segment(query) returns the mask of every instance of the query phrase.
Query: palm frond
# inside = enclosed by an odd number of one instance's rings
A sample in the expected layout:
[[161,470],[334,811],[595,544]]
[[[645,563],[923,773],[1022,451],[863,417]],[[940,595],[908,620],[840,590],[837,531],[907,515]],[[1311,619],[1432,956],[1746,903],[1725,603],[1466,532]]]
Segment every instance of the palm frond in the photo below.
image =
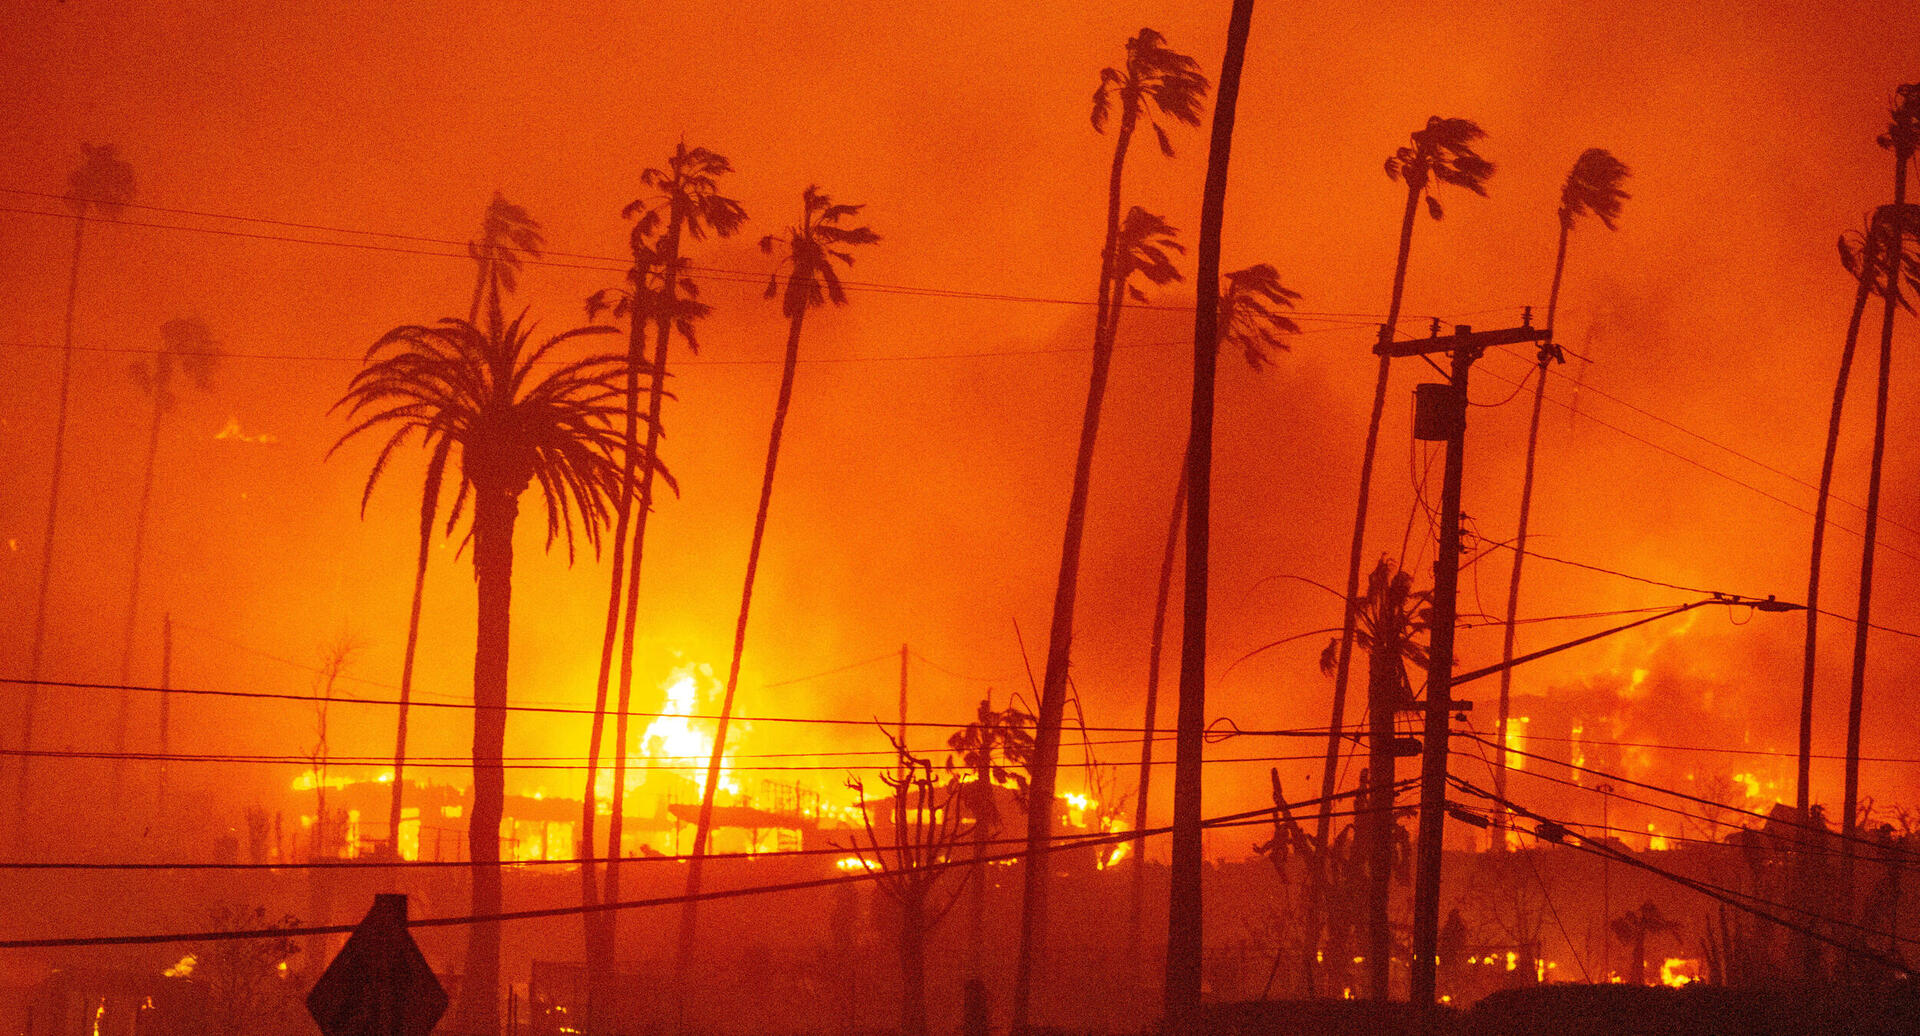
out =
[[1631,175],[1628,167],[1605,149],[1594,148],[1586,150],[1578,157],[1563,186],[1560,219],[1563,226],[1570,228],[1580,214],[1591,214],[1599,218],[1607,230],[1615,230],[1625,201],[1631,197],[1620,186]]
[[111,143],[98,145],[82,143],[82,165],[69,175],[69,190],[64,200],[70,209],[83,217],[90,208],[109,218],[120,216],[137,191],[132,167],[119,157],[117,146]]

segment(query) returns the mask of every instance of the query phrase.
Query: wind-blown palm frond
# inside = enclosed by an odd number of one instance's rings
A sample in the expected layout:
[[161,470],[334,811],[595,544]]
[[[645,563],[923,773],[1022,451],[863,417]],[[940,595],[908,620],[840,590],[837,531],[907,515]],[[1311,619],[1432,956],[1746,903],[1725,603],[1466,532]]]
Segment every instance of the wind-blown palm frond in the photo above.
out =
[[1193,59],[1167,48],[1165,36],[1150,28],[1144,28],[1126,43],[1127,57],[1124,70],[1103,68],[1093,99],[1091,121],[1095,131],[1104,133],[1115,97],[1119,100],[1124,126],[1130,131],[1133,122],[1142,114],[1146,114],[1164,154],[1171,158],[1174,153],[1166,132],[1152,114],[1157,111],[1189,126],[1198,125],[1211,83]]
[[69,175],[69,189],[65,199],[67,205],[77,214],[84,216],[91,210],[109,218],[119,216],[135,194],[135,179],[130,164],[119,158],[116,145],[108,143],[100,145],[82,144],[83,165]]
[[161,324],[162,347],[150,357],[129,364],[129,377],[141,391],[153,397],[161,413],[171,411],[176,401],[171,391],[172,380],[176,369],[185,374],[200,391],[210,391],[213,374],[217,367],[220,352],[207,325],[198,319],[174,319]]
[[[1412,146],[1400,148],[1384,162],[1389,179],[1405,181],[1416,190],[1428,192],[1432,180],[1462,188],[1484,197],[1487,193],[1485,184],[1495,170],[1494,164],[1477,154],[1472,145],[1485,137],[1485,132],[1472,120],[1432,116],[1425,128],[1412,134]],[[1426,201],[1429,214],[1433,219],[1441,219],[1444,213],[1437,199],[1427,192]]]
[[499,321],[502,297],[517,290],[517,277],[522,265],[522,256],[539,258],[544,240],[539,222],[533,218],[525,207],[509,202],[496,190],[483,217],[481,239],[468,244],[469,255],[478,263],[478,279],[469,320],[476,323],[480,320],[480,307],[484,301],[489,323]]
[[1293,308],[1300,295],[1281,284],[1277,270],[1270,264],[1262,263],[1226,274],[1227,286],[1220,296],[1219,337],[1221,344],[1239,346],[1250,367],[1259,370],[1271,361],[1274,353],[1289,350],[1282,335],[1299,334],[1299,326],[1281,311]]
[[[808,309],[827,304],[846,305],[846,298],[832,260],[851,266],[854,256],[845,247],[877,243],[881,238],[867,226],[845,227],[839,221],[857,215],[864,206],[835,203],[816,186],[808,186],[803,193],[803,218],[782,236],[766,235],[759,244],[763,252],[771,254],[784,242],[791,267],[782,301],[782,314],[791,319]],[[769,299],[780,293],[778,271],[770,279],[764,294]]]
[[[438,467],[447,464],[456,450],[460,466],[454,507],[446,525],[450,533],[464,512],[466,500],[474,491],[497,490],[513,495],[536,482],[544,494],[548,547],[564,535],[570,561],[574,556],[574,517],[596,551],[613,494],[618,490],[622,441],[618,429],[626,355],[599,354],[560,364],[544,376],[535,376],[554,348],[574,339],[616,332],[610,326],[588,326],[565,331],[528,348],[534,332],[524,312],[507,325],[486,330],[459,318],[446,318],[433,325],[405,325],[392,329],[368,350],[367,363],[334,409],[344,408],[350,425],[332,449],[376,428],[390,429],[374,461],[363,494],[362,509],[394,451],[418,436]],[[663,466],[660,475],[675,485]]]
[[1115,281],[1125,286],[1129,297],[1137,301],[1145,301],[1146,295],[1128,281],[1137,273],[1153,284],[1162,285],[1180,281],[1182,277],[1169,253],[1184,254],[1184,247],[1174,240],[1177,230],[1162,217],[1134,205],[1125,216],[1116,244]]
[[[1862,230],[1846,232],[1839,236],[1838,247],[1843,267],[1856,280],[1870,278],[1869,294],[1883,298],[1888,296],[1890,262],[1887,244],[1897,238],[1905,242],[1900,249],[1900,278],[1907,288],[1898,295],[1899,304],[1909,312],[1915,312],[1913,298],[1920,294],[1920,205],[1907,204],[1898,211],[1891,205],[1884,206],[1869,215]],[[1872,256],[1872,270],[1867,270],[1868,256]]]
[[1579,214],[1593,214],[1609,230],[1617,230],[1616,222],[1621,213],[1624,201],[1632,197],[1621,188],[1621,183],[1631,175],[1631,169],[1605,149],[1592,148],[1583,151],[1570,171],[1563,186],[1559,217],[1563,226],[1571,228]]

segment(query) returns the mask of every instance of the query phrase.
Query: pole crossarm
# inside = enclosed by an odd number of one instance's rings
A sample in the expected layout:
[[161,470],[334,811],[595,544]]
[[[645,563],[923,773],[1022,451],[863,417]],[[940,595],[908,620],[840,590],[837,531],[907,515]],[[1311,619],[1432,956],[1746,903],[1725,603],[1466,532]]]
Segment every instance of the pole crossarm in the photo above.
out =
[[1394,357],[1408,357],[1450,352],[1462,349],[1472,350],[1475,355],[1495,346],[1548,341],[1551,336],[1551,329],[1533,327],[1530,322],[1518,327],[1476,332],[1469,325],[1456,325],[1453,333],[1447,336],[1435,333],[1424,339],[1391,342],[1383,340],[1376,344],[1373,352]]

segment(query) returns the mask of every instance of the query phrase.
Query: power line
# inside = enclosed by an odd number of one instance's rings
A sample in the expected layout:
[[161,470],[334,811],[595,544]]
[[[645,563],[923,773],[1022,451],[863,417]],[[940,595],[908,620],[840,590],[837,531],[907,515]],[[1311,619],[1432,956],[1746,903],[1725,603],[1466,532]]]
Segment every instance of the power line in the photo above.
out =
[[[449,917],[408,919],[408,928],[444,927],[568,916],[726,899],[835,886],[876,879],[885,871],[863,867],[859,872],[823,878],[635,900]],[[136,935],[37,938],[0,940],[0,949],[11,949],[156,944],[204,941],[236,941],[263,938],[282,938],[349,933],[358,925],[355,924]],[[1066,845],[1056,843],[1039,849],[1041,855],[1106,844],[1132,843],[1171,832],[1171,826],[1090,836]],[[1269,816],[1283,807],[1277,806],[1202,820],[1201,827],[1224,828],[1266,823]],[[946,870],[1027,858],[1035,853],[1024,849],[1000,854],[943,861],[928,865],[927,870]],[[1319,797],[1287,805],[1295,809],[1320,803]],[[1356,792],[1342,792],[1330,799],[1351,798]]]
[[[50,760],[89,760],[246,765],[292,765],[312,767],[367,767],[392,766],[391,757],[317,758],[309,755],[175,754],[100,751],[0,749],[0,757],[19,757]],[[724,768],[736,772],[791,772],[864,771],[895,772],[898,768],[897,761],[862,763],[777,764],[733,763],[730,756]],[[1321,754],[1205,758],[1203,764],[1292,762],[1322,758]],[[508,770],[557,771],[586,771],[585,764],[537,762],[502,762],[500,768]],[[648,758],[627,761],[627,770],[654,771],[696,770],[700,767],[690,762],[667,763]],[[475,765],[472,760],[444,759],[423,761],[409,758],[406,766],[434,769],[469,769]],[[1099,769],[1103,763],[1062,761],[1061,767]],[[1152,766],[1172,765],[1172,760],[1154,760]],[[596,769],[608,773],[611,765],[603,762]],[[1120,742],[1131,746],[1138,741]]]
[[[1812,510],[1742,479],[1606,421],[1588,414],[1584,415],[1588,421],[1608,429],[1660,452],[1811,518],[1815,516]],[[1879,546],[1911,560],[1920,561],[1920,555],[1895,545],[1882,542]],[[1830,526],[1857,537],[1865,536],[1861,531],[1828,519]],[[1485,372],[1490,376],[1510,384],[1515,384],[1514,380],[1490,369]],[[1555,399],[1554,404],[1571,412],[1571,405]]]
[[[1583,383],[1580,388],[1647,418],[1669,427],[1685,435],[1722,451],[1751,465],[1817,492],[1819,485],[1783,469],[1773,466],[1729,445],[1693,430],[1620,397]],[[1864,505],[1842,496],[1830,492],[1828,496],[1864,514]],[[1920,530],[1882,515],[1881,521],[1920,536]],[[1498,346],[1501,350],[1521,359],[1525,357],[1509,346]],[[1548,372],[1563,379],[1572,380],[1562,371],[1550,368]]]
[[[1786,919],[1761,908],[1769,907],[1798,914],[1813,920],[1879,937],[1890,935],[1847,920],[1829,916],[1815,910],[1777,902],[1676,873],[1620,851],[1604,842],[1588,838],[1564,824],[1550,819],[1458,778],[1449,778],[1456,787],[1577,838],[1578,842],[1560,842],[1570,848],[1606,857],[1649,872],[1713,899],[1852,954],[1863,956],[1903,975],[1910,972],[1905,963],[1859,946],[1848,945],[1825,934],[1814,927]],[[1894,941],[1920,944],[1920,939],[1895,935]],[[1552,841],[1536,831],[1536,838]]]
[[[331,697],[287,692],[247,691],[42,679],[0,676],[0,684],[85,690],[126,691],[161,694],[336,704],[398,707],[399,699],[381,698],[360,698],[337,694]],[[837,726],[872,726],[876,720],[820,717],[733,715],[732,722],[807,724]],[[594,709],[552,705],[508,704],[484,707],[494,711],[592,716]],[[409,707],[473,711],[482,707],[470,702],[412,700]],[[668,718],[698,720],[718,720],[719,715],[630,711],[628,715],[637,718]],[[974,722],[971,718],[964,722],[910,721],[904,725],[911,727],[959,730]],[[1086,726],[1085,730],[1091,733],[1143,734],[1145,727],[1109,726]],[[1302,737],[1313,733],[1313,728],[1300,728]],[[898,726],[894,721],[886,721],[886,726]]]
[[[1505,748],[1508,753],[1591,774],[1607,781],[1614,781],[1714,808],[1754,818],[1772,824],[1796,829],[1820,836],[1846,841],[1869,847],[1876,847],[1877,843],[1858,835],[1848,836],[1842,831],[1829,830],[1823,825],[1809,823],[1802,818],[1791,819],[1722,803],[1696,795],[1663,787],[1583,765],[1551,758],[1517,748]],[[1615,793],[1601,793],[1598,789],[1525,770],[1515,771],[1558,782],[1568,786],[1621,798],[1628,798]],[[1455,733],[1499,751],[1500,747],[1474,731]],[[1671,810],[1700,821],[1714,823],[1712,819],[1676,810]],[[1671,809],[1651,802],[1627,799],[1652,808]]]
[[[376,231],[132,203],[116,203],[125,208],[294,229],[374,237],[457,248],[455,253],[400,246],[325,240],[90,215],[85,218],[91,222],[271,241],[472,261],[467,241],[421,235]],[[969,300],[1091,307],[1096,302],[1076,298],[1041,296],[849,280],[841,280],[841,286],[851,290]],[[523,255],[521,261],[528,265],[625,273],[633,266],[630,258],[546,249],[537,256]],[[759,284],[770,276],[756,271],[688,264],[680,268],[722,281]],[[1289,311],[1289,318],[1316,320],[1345,320],[1356,326],[1371,326],[1384,318],[1377,313]],[[60,219],[76,218],[68,213],[0,206],[0,212]],[[1193,305],[1129,303],[1126,309],[1193,312]],[[69,196],[0,186],[0,193],[64,201]]]

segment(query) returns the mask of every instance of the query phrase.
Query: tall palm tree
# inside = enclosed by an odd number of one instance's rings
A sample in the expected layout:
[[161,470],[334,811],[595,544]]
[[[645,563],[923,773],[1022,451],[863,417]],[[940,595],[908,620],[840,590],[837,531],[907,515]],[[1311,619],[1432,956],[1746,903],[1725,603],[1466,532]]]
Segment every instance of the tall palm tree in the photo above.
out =
[[[712,814],[744,647],[754,584],[774,482],[777,461],[794,382],[803,323],[808,310],[828,304],[845,305],[847,300],[833,263],[853,264],[849,247],[877,243],[881,238],[868,227],[843,225],[858,215],[863,205],[837,204],[815,185],[803,190],[802,218],[782,235],[766,235],[759,244],[767,255],[784,248],[783,266],[790,263],[783,291],[778,269],[769,279],[764,297],[781,299],[782,312],[789,322],[783,367],[747,561],[729,671],[715,733],[688,870],[687,896],[681,910],[676,967],[677,980],[685,977],[695,949],[698,900],[712,822]],[[684,981],[675,981],[676,990],[684,988]]]
[[[1894,318],[1901,298],[1900,277],[1890,273],[1886,278],[1877,385],[1874,438],[1871,456],[1850,685],[1842,824],[1844,848],[1842,882],[1848,919],[1853,916],[1853,879],[1857,826],[1859,749],[1879,507],[1885,446]],[[1895,154],[1893,213],[1904,215],[1908,169],[1920,144],[1920,83],[1900,85],[1888,130],[1877,142]],[[1888,232],[1883,245],[1890,251],[1885,270],[1898,271],[1903,268],[1904,235]]]
[[[1548,300],[1546,323],[1549,339],[1538,354],[1534,397],[1523,471],[1523,481],[1503,640],[1503,667],[1500,672],[1496,734],[1500,757],[1495,779],[1497,798],[1505,801],[1507,777],[1507,731],[1509,719],[1511,674],[1520,586],[1528,534],[1537,444],[1548,365],[1562,356],[1552,340],[1570,233],[1580,215],[1592,214],[1610,231],[1615,229],[1624,201],[1631,197],[1620,187],[1630,174],[1628,167],[1603,148],[1583,150],[1564,182],[1558,214],[1559,230],[1557,251]],[[1494,840],[1498,848],[1504,848],[1505,812],[1499,811]]]
[[[132,657],[135,638],[145,539],[163,417],[177,404],[171,386],[177,369],[201,391],[209,391],[220,353],[207,326],[197,319],[176,319],[165,322],[160,328],[162,347],[149,358],[133,362],[128,369],[132,381],[153,400],[142,486],[134,529],[132,568],[123,642],[119,698],[115,722],[114,749],[117,757],[125,752],[131,704]],[[124,761],[115,758],[110,797],[118,807]]]
[[[474,915],[492,915],[501,911],[500,834],[504,793],[504,751],[514,535],[521,493],[537,482],[544,496],[547,547],[564,534],[569,562],[574,558],[575,520],[595,550],[618,489],[624,443],[618,431],[626,356],[611,353],[551,364],[559,347],[575,339],[617,333],[609,326],[570,329],[530,347],[533,331],[524,313],[507,324],[492,320],[485,329],[460,319],[396,327],[375,343],[336,409],[345,407],[350,425],[334,448],[375,428],[391,429],[374,460],[369,489],[395,451],[418,435],[433,465],[444,471],[457,458],[460,478],[445,530],[451,534],[472,502],[470,530],[478,598],[474,672],[473,799],[468,836]],[[490,1036],[498,1032],[499,929],[497,923],[471,925],[456,1030]]]
[[539,224],[525,207],[509,203],[497,189],[484,214],[481,239],[469,243],[469,254],[477,263],[475,286],[468,319],[469,323],[479,326],[482,303],[486,304],[490,321],[499,314],[503,295],[517,289],[517,278],[524,257],[539,259],[544,241]]
[[[705,240],[709,233],[729,238],[745,223],[746,213],[737,201],[718,194],[718,178],[733,170],[727,157],[681,141],[663,169],[647,168],[640,179],[653,193],[624,207],[622,217],[636,219],[629,241],[635,264],[628,277],[633,290],[621,295],[598,294],[587,302],[590,316],[610,301],[617,315],[629,317],[628,372],[625,385],[623,430],[630,447],[617,500],[610,590],[590,736],[581,830],[582,856],[594,856],[598,773],[616,636],[624,600],[625,621],[621,641],[615,747],[604,900],[619,901],[628,728],[640,569],[648,518],[653,502],[654,468],[637,472],[638,507],[636,512],[636,456],[654,456],[660,433],[668,348],[675,329],[697,353],[694,321],[709,311],[697,298],[697,284],[683,274],[682,239]],[[613,973],[616,915],[610,911],[586,913],[590,1020],[597,1020],[601,978]],[[592,863],[582,865],[583,905],[591,906],[602,897]],[[639,373],[651,373],[644,448],[640,447]],[[645,334],[655,327],[655,350],[650,366],[645,360]],[[630,566],[626,554],[630,528],[633,543]]]
[[[1275,267],[1264,263],[1226,274],[1227,288],[1220,296],[1219,343],[1237,347],[1250,367],[1259,371],[1289,347],[1285,336],[1299,333],[1299,327],[1284,314],[1301,296],[1282,285]],[[1145,711],[1135,807],[1134,831],[1146,830],[1166,615],[1174,566],[1184,518],[1191,444],[1183,445],[1173,504],[1160,567],[1150,637]],[[1128,933],[1128,961],[1138,962],[1144,901],[1145,865],[1143,845],[1137,847],[1133,858]]]
[[1194,363],[1188,455],[1190,459],[1181,664],[1177,714],[1165,996],[1166,1028],[1175,1033],[1199,1033],[1203,935],[1201,799],[1205,693],[1215,361],[1220,339],[1218,304],[1221,238],[1231,143],[1241,75],[1254,0],[1234,0],[1230,14],[1202,197],[1200,234],[1196,260],[1197,292],[1194,339]]
[[[136,193],[132,167],[119,157],[115,144],[82,144],[83,164],[70,174],[66,203],[75,215],[73,248],[65,312],[63,353],[56,414],[52,467],[29,666],[29,681],[37,681],[41,674],[52,561],[56,536],[58,507],[64,467],[64,438],[68,415],[73,362],[73,342],[77,294],[86,226],[89,213],[110,219],[119,216]],[[30,756],[23,754],[19,759],[15,797],[15,832],[25,834],[30,795]],[[28,682],[23,697],[20,746],[23,752],[33,749],[33,730],[37,705],[37,684]]]
[[[1038,807],[1028,810],[1028,854],[1040,852],[1052,837],[1055,792],[1081,546],[1092,463],[1117,322],[1114,312],[1123,302],[1117,274],[1122,261],[1122,177],[1131,138],[1143,118],[1153,130],[1163,155],[1172,157],[1174,148],[1160,117],[1191,126],[1198,124],[1210,83],[1193,59],[1170,49],[1159,32],[1145,27],[1126,43],[1123,68],[1103,68],[1092,99],[1091,124],[1103,134],[1117,102],[1120,111],[1109,175],[1107,215],[1097,296],[1092,365],[1067,513],[1045,667],[1037,710],[1033,803]],[[1044,956],[1048,869],[1028,866],[1023,889],[1020,947],[1016,965],[1013,1018],[1016,1033],[1025,1030],[1033,969]]]
[[[470,305],[469,323],[477,323],[483,300],[491,299],[490,319],[497,319],[503,291],[509,293],[515,289],[522,255],[537,258],[542,241],[540,226],[523,207],[510,204],[496,191],[484,214],[480,241],[469,242],[469,251],[477,265],[476,281]],[[401,676],[396,721],[396,744],[390,794],[388,827],[391,853],[398,855],[404,795],[409,709],[425,582],[437,509],[444,478],[444,458],[430,463],[423,483],[418,534],[418,548]],[[362,517],[376,474],[370,476],[362,502]]]
[[1424,128],[1411,134],[1412,145],[1397,149],[1384,163],[1388,179],[1404,183],[1407,189],[1387,319],[1380,331],[1375,389],[1360,471],[1358,499],[1347,574],[1343,628],[1337,655],[1329,734],[1323,764],[1321,804],[1315,832],[1320,844],[1326,844],[1331,824],[1331,802],[1337,770],[1350,668],[1371,478],[1386,395],[1390,358],[1385,347],[1393,341],[1402,300],[1415,220],[1422,198],[1432,219],[1443,217],[1443,208],[1432,192],[1437,183],[1460,187],[1483,197],[1495,166],[1477,153],[1474,145],[1486,134],[1471,120],[1433,116]]
[[[1887,245],[1888,235],[1904,234],[1915,239],[1916,254],[1903,254],[1903,276],[1916,293],[1920,295],[1920,219],[1885,206],[1870,214],[1861,233],[1843,233],[1837,242],[1843,267],[1856,284],[1856,295],[1849,319],[1834,390],[1816,504],[1810,558],[1804,643],[1799,748],[1796,783],[1796,807],[1805,817],[1810,806],[1810,771],[1813,686],[1816,666],[1817,624],[1826,521],[1843,410],[1851,369],[1868,299],[1889,293],[1888,274],[1891,258]],[[1912,299],[1902,296],[1899,304],[1912,313]]]

